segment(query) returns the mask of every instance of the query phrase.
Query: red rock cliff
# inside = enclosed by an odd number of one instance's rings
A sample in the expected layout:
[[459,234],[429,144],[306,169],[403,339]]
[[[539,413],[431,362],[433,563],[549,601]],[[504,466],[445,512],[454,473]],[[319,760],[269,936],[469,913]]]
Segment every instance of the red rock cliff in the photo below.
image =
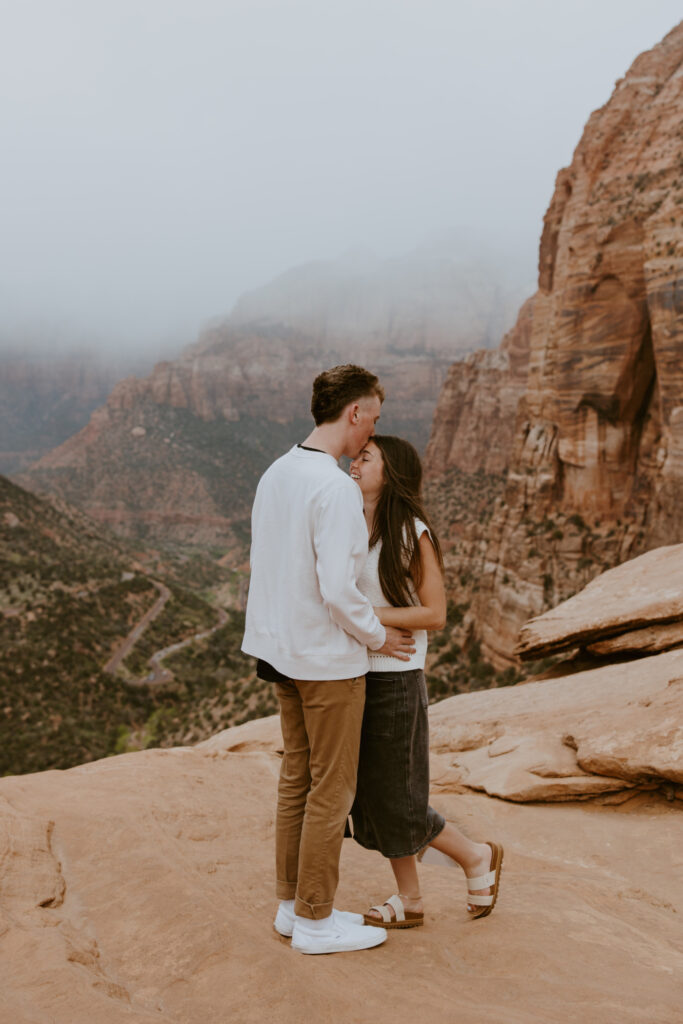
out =
[[522,307],[516,324],[496,350],[481,350],[452,365],[440,395],[426,456],[427,475],[436,478],[453,466],[471,474],[480,471],[492,474],[504,473],[509,463],[517,406],[526,388],[528,371],[530,338],[533,319],[533,299],[529,299]]
[[544,225],[539,254],[539,284],[528,329],[528,380],[517,407],[509,454],[505,451],[505,425],[513,422],[506,397],[516,378],[485,352],[452,369],[437,408],[429,453],[428,473],[437,478],[449,465],[495,472],[509,462],[505,490],[475,546],[450,552],[451,566],[462,570],[463,558],[478,581],[470,612],[487,655],[500,665],[508,661],[521,623],[575,590],[600,571],[652,546],[683,540],[683,48],[683,22],[654,49],[638,57],[605,106],[591,114],[569,168],[560,171]]

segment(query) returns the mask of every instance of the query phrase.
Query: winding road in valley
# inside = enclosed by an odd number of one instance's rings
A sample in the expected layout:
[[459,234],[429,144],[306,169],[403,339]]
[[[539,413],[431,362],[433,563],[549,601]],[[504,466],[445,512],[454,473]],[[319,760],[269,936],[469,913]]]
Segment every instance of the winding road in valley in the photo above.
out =
[[[166,684],[174,678],[172,672],[162,666],[162,661],[168,656],[195,642],[210,636],[228,621],[228,615],[222,608],[218,608],[218,623],[210,629],[197,632],[154,653],[149,660],[151,670],[149,674],[141,678],[128,680],[129,685],[140,686],[156,686]],[[162,583],[152,580],[153,584],[160,594],[154,604],[140,619],[114,652],[102,670],[114,676],[149,624],[157,618],[171,597],[171,591]]]
[[222,609],[217,609],[219,617],[218,623],[210,629],[196,633],[185,639],[177,642],[156,652],[149,660],[152,670],[149,675],[139,680],[131,681],[135,685],[161,685],[169,682],[174,678],[172,672],[162,666],[161,662],[168,656],[191,644],[206,638],[224,625],[228,619],[227,613]]
[[123,661],[128,655],[137,641],[141,636],[146,628],[162,611],[171,596],[170,590],[160,582],[152,580],[153,584],[159,593],[159,597],[155,603],[142,617],[115,651],[104,667],[103,671],[112,675],[116,674]]

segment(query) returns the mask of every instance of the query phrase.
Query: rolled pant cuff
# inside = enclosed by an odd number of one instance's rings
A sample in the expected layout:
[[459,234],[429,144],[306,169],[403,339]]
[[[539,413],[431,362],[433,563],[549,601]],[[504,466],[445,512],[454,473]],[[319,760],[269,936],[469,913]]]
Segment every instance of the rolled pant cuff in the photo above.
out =
[[311,904],[307,903],[297,896],[295,899],[295,915],[314,920],[323,919],[331,915],[333,908],[333,901],[320,904]]
[[278,900],[293,900],[296,896],[296,883],[290,883],[278,880],[276,883],[276,896]]

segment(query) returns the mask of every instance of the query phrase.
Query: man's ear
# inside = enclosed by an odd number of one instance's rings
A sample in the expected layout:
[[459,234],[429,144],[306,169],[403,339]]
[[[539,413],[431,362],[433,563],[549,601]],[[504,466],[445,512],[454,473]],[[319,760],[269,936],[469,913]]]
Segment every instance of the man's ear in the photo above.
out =
[[349,407],[349,418],[352,423],[358,422],[359,415],[359,411],[360,407],[358,403],[351,403]]

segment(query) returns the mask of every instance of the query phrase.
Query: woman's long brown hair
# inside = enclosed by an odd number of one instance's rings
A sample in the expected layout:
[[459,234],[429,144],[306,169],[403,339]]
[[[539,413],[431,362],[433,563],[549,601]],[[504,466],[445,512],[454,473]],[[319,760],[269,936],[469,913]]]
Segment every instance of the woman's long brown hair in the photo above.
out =
[[381,540],[382,544],[379,559],[379,578],[382,591],[391,605],[398,607],[415,604],[410,587],[411,578],[417,590],[422,582],[422,566],[414,520],[418,517],[428,527],[439,564],[443,571],[443,558],[439,542],[424,508],[421,495],[422,467],[418,453],[410,443],[398,437],[377,435],[369,439],[380,451],[383,461],[384,483],[376,509],[372,533],[369,542],[371,547]]

